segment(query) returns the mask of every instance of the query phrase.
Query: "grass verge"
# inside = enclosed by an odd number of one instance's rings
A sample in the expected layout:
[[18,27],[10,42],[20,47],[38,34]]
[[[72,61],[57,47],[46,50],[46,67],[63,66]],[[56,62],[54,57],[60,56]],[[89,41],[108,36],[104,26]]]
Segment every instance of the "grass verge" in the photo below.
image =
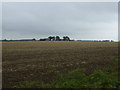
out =
[[14,87],[17,88],[119,88],[120,81],[119,83],[118,78],[118,60],[117,60],[112,64],[114,64],[113,66],[99,70],[95,71],[91,74],[89,75],[85,75],[85,69],[80,68],[76,69],[64,74],[61,73],[57,70],[51,70],[49,71],[55,74],[53,75],[56,75],[58,77],[57,80],[51,83],[41,83],[34,81],[22,83],[24,84],[17,86]]

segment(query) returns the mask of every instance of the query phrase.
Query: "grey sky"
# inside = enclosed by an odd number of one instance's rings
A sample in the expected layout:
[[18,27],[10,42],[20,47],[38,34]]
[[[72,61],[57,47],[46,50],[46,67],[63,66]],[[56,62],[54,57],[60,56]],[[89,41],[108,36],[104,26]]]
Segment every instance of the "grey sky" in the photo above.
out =
[[2,37],[2,3],[0,1],[0,40]]
[[100,2],[84,2],[86,3],[81,2],[77,2],[73,3],[74,2],[69,3],[61,2],[56,3],[52,2],[48,3],[38,2],[32,3],[34,2],[14,3],[10,2],[12,3],[3,3],[2,6],[2,22],[3,28],[2,26],[3,33],[3,37],[1,38],[14,39],[33,38],[37,38],[37,39],[50,36],[50,35],[54,35],[54,36],[58,35],[62,37],[62,36],[67,35],[71,37],[69,38],[76,39],[108,39],[117,40],[118,38],[118,3],[111,2]]

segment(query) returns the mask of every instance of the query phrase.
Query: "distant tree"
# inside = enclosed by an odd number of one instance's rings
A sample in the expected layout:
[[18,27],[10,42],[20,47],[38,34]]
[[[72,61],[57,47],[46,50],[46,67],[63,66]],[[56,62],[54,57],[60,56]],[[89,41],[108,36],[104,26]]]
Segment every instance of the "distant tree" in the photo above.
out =
[[6,39],[2,40],[5,41],[9,41]]
[[109,40],[103,40],[103,42],[109,42]]
[[53,37],[51,36],[47,37],[49,38],[49,41],[51,41]]
[[34,38],[31,40],[36,41],[36,39]]
[[56,41],[60,41],[60,37],[58,36],[56,36]]
[[63,41],[70,41],[70,38],[68,36],[64,36],[63,39]]
[[54,37],[53,35],[52,40],[55,41],[55,36]]
[[112,39],[111,42],[114,42]]
[[47,39],[40,39],[40,41],[45,41]]
[[11,38],[9,41],[13,41]]
[[66,37],[66,40],[69,41],[70,41],[70,39],[67,35]]
[[66,37],[64,35],[63,37],[63,41],[66,41]]

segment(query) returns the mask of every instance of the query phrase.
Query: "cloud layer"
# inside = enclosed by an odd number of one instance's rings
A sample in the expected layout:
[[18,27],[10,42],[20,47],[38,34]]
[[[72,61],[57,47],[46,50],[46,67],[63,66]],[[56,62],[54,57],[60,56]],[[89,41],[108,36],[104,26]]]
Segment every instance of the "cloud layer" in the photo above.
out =
[[35,38],[40,39],[38,38],[46,37],[52,35],[58,35],[62,37],[62,36],[67,35],[71,37],[73,39],[108,39],[117,40],[118,38],[117,33],[118,35],[118,10],[117,3],[113,3],[113,2],[110,3],[106,2],[108,3],[102,2],[104,3],[92,2],[84,2],[86,3],[81,2],[77,3],[78,2],[67,3],[63,2],[55,3],[51,2],[47,3],[39,2],[40,3],[34,2],[36,3],[30,2],[22,3],[3,3],[3,8],[2,6],[3,14],[2,12],[3,17],[2,21],[3,27],[3,39],[5,38],[10,39],[14,39],[31,38]]

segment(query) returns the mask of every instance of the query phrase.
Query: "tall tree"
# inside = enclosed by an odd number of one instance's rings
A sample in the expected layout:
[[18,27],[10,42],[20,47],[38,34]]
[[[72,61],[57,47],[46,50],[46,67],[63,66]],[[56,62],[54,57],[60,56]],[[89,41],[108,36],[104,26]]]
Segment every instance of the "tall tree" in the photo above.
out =
[[66,37],[66,40],[69,41],[70,41],[70,39],[67,35]]
[[53,35],[52,40],[55,41],[55,36],[54,37]]
[[31,40],[36,41],[36,39],[34,38]]
[[60,37],[58,36],[56,36],[56,41],[60,41]]
[[48,37],[50,42],[52,40],[52,36],[51,36]]
[[66,41],[66,37],[64,35],[63,37],[63,41]]
[[70,38],[68,36],[64,36],[63,39],[63,41],[70,41]]

